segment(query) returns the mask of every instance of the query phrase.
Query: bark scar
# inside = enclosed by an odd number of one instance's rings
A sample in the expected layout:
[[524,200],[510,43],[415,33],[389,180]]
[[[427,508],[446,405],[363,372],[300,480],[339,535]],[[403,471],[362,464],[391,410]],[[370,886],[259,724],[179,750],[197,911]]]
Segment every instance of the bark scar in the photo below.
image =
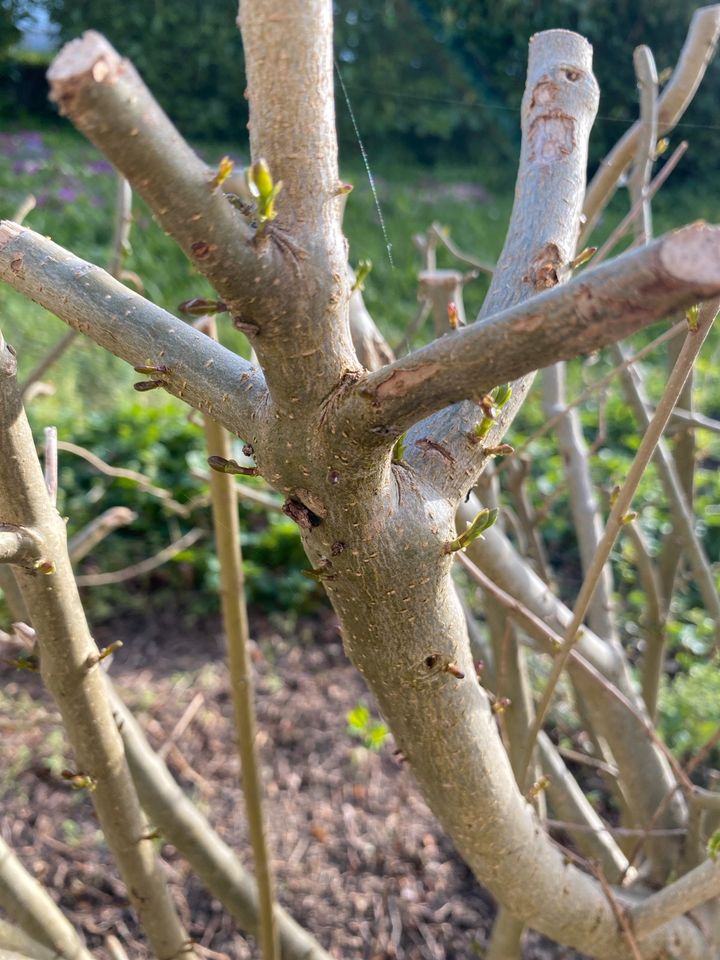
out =
[[402,369],[392,372],[375,390],[375,403],[390,397],[403,396],[416,387],[426,382],[442,369],[442,364],[435,362],[425,362],[408,369]]
[[550,164],[558,161],[571,154],[574,150],[576,145],[575,134],[575,121],[571,116],[558,110],[546,112],[535,118],[531,123],[528,134],[529,150],[529,159],[531,163]]

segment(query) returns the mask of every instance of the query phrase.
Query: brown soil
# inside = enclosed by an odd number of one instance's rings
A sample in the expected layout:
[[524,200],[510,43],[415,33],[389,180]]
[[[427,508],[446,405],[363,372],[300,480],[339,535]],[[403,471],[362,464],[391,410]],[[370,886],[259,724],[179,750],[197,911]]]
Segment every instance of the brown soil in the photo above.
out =
[[[483,957],[494,910],[489,895],[480,888],[424,804],[409,769],[393,755],[394,745],[389,735],[377,753],[347,733],[346,713],[361,702],[376,712],[362,681],[345,658],[332,616],[295,629],[291,642],[268,622],[256,624],[256,635],[262,638],[254,653],[257,676],[259,736],[279,900],[337,958],[433,960]],[[0,667],[0,789],[3,835],[33,874],[42,880],[100,958],[105,934],[114,933],[124,944],[131,960],[149,955],[101,836],[88,795],[73,791],[59,774],[73,763],[55,712],[35,674]],[[230,700],[219,629],[184,631],[168,616],[167,622],[114,624],[95,631],[100,645],[122,636],[126,644],[116,655],[110,672],[153,743],[165,747],[169,767],[248,868],[252,868],[238,783],[239,767],[233,747]],[[257,957],[256,949],[194,877],[175,849],[166,843],[161,849],[182,916],[202,955],[212,958]],[[578,956],[531,935],[526,945],[526,960],[556,960]],[[167,739],[182,718],[187,722],[168,749]]]

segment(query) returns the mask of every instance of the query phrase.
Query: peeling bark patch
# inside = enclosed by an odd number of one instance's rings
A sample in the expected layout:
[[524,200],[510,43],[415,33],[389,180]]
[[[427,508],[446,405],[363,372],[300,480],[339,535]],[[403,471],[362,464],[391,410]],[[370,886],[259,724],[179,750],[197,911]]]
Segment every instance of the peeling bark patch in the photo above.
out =
[[534,89],[530,103],[530,111],[539,106],[547,106],[553,103],[558,93],[558,85],[546,75],[539,80]]
[[452,455],[448,449],[435,441],[427,438],[422,438],[415,441],[415,446],[424,451],[433,451],[439,454],[448,462],[452,464],[456,463],[456,458]]
[[562,260],[559,248],[553,243],[548,243],[538,252],[529,265],[528,273],[523,278],[523,282],[531,284],[535,290],[542,290],[551,288],[559,283],[558,270],[562,265]]
[[403,396],[411,390],[427,381],[442,369],[442,365],[435,362],[421,364],[410,369],[403,369],[394,371],[376,389],[375,394],[378,401],[388,397]]
[[573,118],[566,114],[558,112],[544,114],[536,118],[531,124],[528,135],[529,149],[529,159],[531,163],[549,164],[558,161],[571,154],[575,147],[575,124]]
[[23,229],[13,222],[7,221],[0,224],[0,251],[4,249],[6,245],[18,237],[22,230]]
[[212,252],[217,249],[217,245],[208,243],[205,241],[202,240],[194,242],[191,246],[191,251],[194,257],[199,260],[204,260],[208,258]]
[[306,506],[298,500],[290,498],[283,504],[282,512],[296,522],[301,529],[309,531],[316,527],[321,523],[321,519]]
[[544,317],[542,313],[531,314],[517,321],[513,325],[513,331],[517,333],[533,333],[543,325]]

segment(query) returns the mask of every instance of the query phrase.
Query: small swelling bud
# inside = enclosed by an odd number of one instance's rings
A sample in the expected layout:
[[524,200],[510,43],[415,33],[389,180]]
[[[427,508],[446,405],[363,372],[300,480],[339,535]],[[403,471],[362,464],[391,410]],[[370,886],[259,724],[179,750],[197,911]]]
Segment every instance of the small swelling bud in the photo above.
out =
[[392,449],[392,462],[396,464],[401,464],[403,461],[405,450],[405,443],[406,433],[403,433],[396,441]]
[[217,171],[211,181],[211,187],[214,189],[222,185],[228,178],[231,174],[234,167],[234,162],[228,156],[224,156],[219,163]]
[[152,390],[157,389],[163,386],[163,381],[154,379],[156,380],[142,381],[138,382],[133,385],[134,389],[139,392],[148,392]]
[[274,220],[277,215],[275,208],[275,201],[283,186],[282,181],[275,184],[266,161],[260,158],[245,170],[245,176],[248,189],[255,201],[258,227],[258,232],[270,221]]
[[479,537],[496,522],[499,510],[496,508],[491,509],[485,508],[478,513],[475,518],[465,531],[454,540],[445,545],[445,553],[452,553],[464,549],[473,541]]
[[76,772],[66,769],[61,772],[62,778],[69,782],[70,786],[76,790],[87,790],[92,793],[96,788],[97,782],[95,778],[87,774],[80,772]]
[[359,261],[354,282],[351,288],[351,293],[364,290],[364,283],[372,269],[373,263],[368,257]]
[[551,779],[545,775],[541,777],[534,783],[525,796],[525,799],[531,802],[533,801],[551,785]]
[[240,465],[234,460],[225,458],[218,456],[210,456],[207,461],[209,466],[216,472],[228,474],[250,476],[258,476],[258,471],[257,467],[245,467]]
[[594,247],[586,247],[570,262],[570,269],[574,270],[590,261],[598,249],[595,245]]

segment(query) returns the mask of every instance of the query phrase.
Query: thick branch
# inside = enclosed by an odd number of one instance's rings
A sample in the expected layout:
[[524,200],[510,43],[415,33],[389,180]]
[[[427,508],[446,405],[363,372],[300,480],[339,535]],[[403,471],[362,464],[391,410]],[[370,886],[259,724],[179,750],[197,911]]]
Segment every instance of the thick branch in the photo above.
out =
[[[698,9],[693,16],[687,36],[675,69],[658,102],[658,132],[661,136],[675,126],[691,102],[715,53],[720,33],[720,4]],[[582,235],[581,244],[590,233],[600,214],[607,204],[615,191],[621,174],[635,156],[642,129],[641,121],[635,122],[603,161],[588,188],[584,208],[587,220]]]
[[144,839],[147,829],[104,689],[98,666],[98,649],[90,634],[77,591],[68,553],[65,524],[49,498],[15,377],[16,359],[0,336],[0,438],[4,455],[0,458],[0,513],[9,523],[26,524],[42,532],[43,547],[42,566],[30,572],[16,566],[15,576],[36,633],[43,681],[56,702],[75,755],[78,776],[90,792],[105,837],[127,887],[129,900],[137,911],[155,953],[162,960],[171,960],[187,947],[187,936],[177,915],[151,841]]
[[221,190],[213,185],[214,171],[201,161],[180,135],[154,99],[131,63],[119,55],[102,35],[89,30],[80,38],[63,47],[48,71],[51,98],[80,131],[103,152],[148,204],[161,225],[173,238],[225,299],[232,299],[250,279],[255,270],[256,257],[248,242],[253,234],[238,211],[232,207]]
[[29,936],[49,947],[65,960],[91,960],[90,956],[74,929],[42,886],[23,866],[0,836],[0,903],[7,914]]
[[[645,734],[642,727],[626,708],[586,671],[572,666],[570,670],[573,683],[582,699],[596,733],[606,739],[621,770],[623,783],[635,820],[640,824],[650,824],[658,808],[670,791],[674,797],[657,824],[663,827],[676,827],[684,822],[684,805],[675,794],[676,782],[666,759]],[[523,621],[522,628],[543,643],[542,630],[544,622],[563,635],[572,616],[571,611],[554,596],[498,530],[494,526],[469,546],[468,553],[489,577],[507,593],[519,599],[538,619],[541,632],[536,631],[531,623]],[[639,710],[643,710],[619,645],[601,642],[589,629],[584,629],[577,650]],[[460,507],[459,518],[471,516],[478,505],[472,502]]]
[[[480,317],[489,317],[567,279],[576,244],[585,189],[588,139],[598,104],[598,88],[592,73],[592,48],[583,37],[563,29],[538,33],[530,41],[527,81],[522,107],[523,140],[513,210],[504,249],[498,262]],[[434,486],[451,496],[463,495],[486,461],[481,446],[469,446],[465,437],[475,427],[477,410],[470,402],[435,415],[430,423],[420,423],[408,438],[408,462],[423,473]],[[487,437],[487,445],[498,444],[523,401],[531,381],[513,384],[513,395]],[[432,457],[422,457],[413,448],[414,440],[430,438],[449,450],[456,460],[451,468]],[[479,394],[463,392],[455,399],[469,399]],[[521,370],[523,375],[538,368],[536,363]],[[417,414],[421,416],[439,409],[437,405]]]
[[332,4],[327,0],[241,0],[238,21],[242,35],[246,64],[250,141],[253,159],[264,156],[276,178],[283,181],[283,190],[278,199],[279,210],[290,210],[304,239],[314,243],[313,237],[324,234],[326,225],[338,226],[342,202],[338,193],[339,184],[334,102],[332,31]]
[[669,920],[692,910],[709,900],[720,895],[720,863],[712,859],[708,859],[673,883],[659,891],[632,909],[630,914],[633,928],[639,936],[643,936]]
[[625,337],[672,312],[720,293],[720,228],[697,224],[679,230],[637,251],[633,251],[584,274],[564,286],[557,287],[488,319],[454,332],[368,376],[347,404],[346,415],[355,427],[361,423],[377,437],[396,436],[426,415],[465,398],[478,400],[494,386],[515,379],[554,362],[584,354]]
[[38,537],[26,528],[12,524],[0,522],[0,563],[8,563],[22,565],[28,565],[32,568],[33,562],[38,560],[41,555],[41,543]]
[[142,374],[143,378],[158,379],[163,388],[204,412],[210,413],[231,430],[248,440],[252,440],[254,418],[267,397],[263,377],[258,369],[113,279],[104,271],[82,260],[40,235],[4,220],[0,225],[0,277],[16,289],[54,313],[62,320],[133,366],[149,365],[159,368],[157,373]]

